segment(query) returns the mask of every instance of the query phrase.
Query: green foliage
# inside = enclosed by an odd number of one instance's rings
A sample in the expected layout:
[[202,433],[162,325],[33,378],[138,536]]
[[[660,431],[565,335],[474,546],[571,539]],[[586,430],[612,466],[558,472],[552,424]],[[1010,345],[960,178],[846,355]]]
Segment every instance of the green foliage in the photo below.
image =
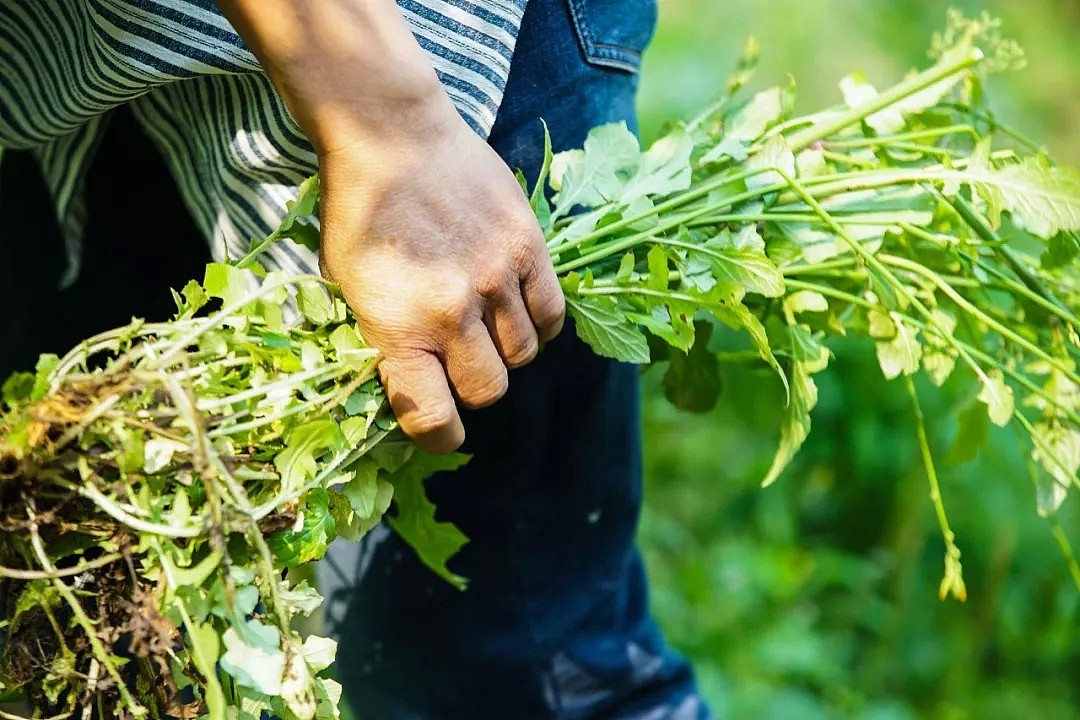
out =
[[[946,514],[924,412],[911,378],[924,372],[935,385],[956,384],[995,426],[1012,425],[1029,444],[1040,511],[1055,521],[1080,467],[1080,398],[1077,272],[1058,238],[1080,230],[1080,185],[1073,174],[1010,144],[969,100],[985,71],[1016,63],[1015,47],[997,36],[995,23],[954,18],[929,68],[880,93],[859,77],[845,80],[845,105],[796,118],[794,84],[741,99],[729,94],[643,151],[623,124],[596,128],[581,149],[546,157],[543,174],[555,195],[530,194],[579,334],[600,355],[634,363],[670,358],[663,385],[669,398],[690,410],[705,411],[721,396],[720,363],[735,359],[765,373],[750,387],[775,394],[779,447],[763,475],[769,485],[793,462],[808,437],[832,347],[858,338],[872,348],[884,379],[903,378],[911,423],[945,547],[943,591],[964,598],[959,546]],[[447,565],[467,538],[437,517],[424,489],[425,478],[466,460],[421,454],[398,431],[374,374],[379,353],[365,347],[336,288],[317,278],[268,274],[254,263],[260,250],[281,239],[317,244],[318,181],[306,181],[281,228],[237,264],[210,264],[204,280],[177,293],[178,316],[170,323],[133,325],[95,337],[62,359],[43,357],[35,377],[20,376],[3,387],[7,410],[0,420],[0,478],[17,502],[5,506],[7,534],[0,544],[0,580],[50,582],[69,631],[46,612],[17,603],[5,622],[32,623],[75,655],[12,642],[7,657],[30,654],[32,669],[17,678],[36,698],[74,710],[102,677],[112,688],[97,701],[116,714],[174,716],[181,686],[193,689],[182,712],[217,719],[266,713],[302,720],[336,716],[340,689],[322,675],[334,658],[330,640],[300,636],[291,621],[319,603],[311,589],[291,588],[281,573],[318,560],[336,536],[357,538],[385,517],[431,569],[460,588],[466,584]],[[139,664],[134,695],[122,676],[128,660],[114,652],[121,638],[131,638]],[[85,577],[96,605],[89,611],[65,577]],[[757,56],[752,44],[728,88],[744,85]],[[281,308],[293,300],[300,318],[290,323]],[[787,651],[781,636],[768,651],[782,658]],[[74,528],[89,544],[62,541]]]

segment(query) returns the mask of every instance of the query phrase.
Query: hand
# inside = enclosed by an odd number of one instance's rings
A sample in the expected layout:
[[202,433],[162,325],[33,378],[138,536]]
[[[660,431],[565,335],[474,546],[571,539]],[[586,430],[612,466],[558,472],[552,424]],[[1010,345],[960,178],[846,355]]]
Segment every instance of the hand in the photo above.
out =
[[323,244],[321,258],[324,273],[338,284],[355,312],[366,340],[384,353],[380,368],[389,398],[403,429],[429,452],[456,450],[465,437],[453,395],[472,408],[495,402],[507,389],[507,368],[527,364],[536,354],[539,341],[551,339],[563,326],[564,302],[540,229],[516,181],[504,163],[461,119],[393,0],[342,0],[302,4],[289,0],[215,0],[259,60],[319,155]]
[[338,284],[357,317],[366,341],[383,352],[380,370],[388,396],[403,429],[428,451],[445,452],[459,447],[465,434],[451,391],[468,407],[479,408],[497,401],[507,391],[507,369],[523,365],[535,358],[540,343],[557,335],[564,320],[564,300],[539,227],[516,179],[498,156],[460,119],[448,101],[438,122],[420,123],[418,133],[375,143],[359,142],[321,154],[322,262],[324,274]]

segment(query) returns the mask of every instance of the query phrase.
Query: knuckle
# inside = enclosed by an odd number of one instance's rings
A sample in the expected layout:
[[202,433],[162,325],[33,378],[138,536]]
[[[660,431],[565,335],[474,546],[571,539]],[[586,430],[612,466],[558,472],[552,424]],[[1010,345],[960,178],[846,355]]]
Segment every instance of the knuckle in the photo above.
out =
[[469,388],[461,394],[462,403],[472,409],[476,409],[486,407],[495,403],[505,395],[508,389],[508,378],[505,368],[501,368],[499,372],[494,372],[490,377],[478,382],[475,386]]
[[509,286],[512,275],[510,263],[502,257],[494,257],[485,260],[477,272],[475,284],[478,294],[487,299],[495,298],[504,292]]
[[535,272],[541,267],[542,249],[546,247],[543,236],[537,228],[536,233],[528,232],[521,232],[514,235],[511,242],[511,247],[513,254],[515,267],[523,277],[527,276]]
[[561,293],[552,291],[537,299],[531,309],[537,326],[545,329],[560,326],[565,315],[565,299]]
[[441,403],[430,407],[419,409],[402,422],[403,426],[410,435],[427,435],[444,431],[451,427],[454,423],[455,415],[455,409],[451,404]]
[[505,359],[508,366],[512,368],[520,367],[528,364],[537,356],[539,348],[537,338],[533,336],[517,343],[506,354]]
[[452,331],[457,331],[464,327],[469,320],[475,303],[474,291],[464,288],[457,288],[440,298],[433,309],[434,319],[439,326]]

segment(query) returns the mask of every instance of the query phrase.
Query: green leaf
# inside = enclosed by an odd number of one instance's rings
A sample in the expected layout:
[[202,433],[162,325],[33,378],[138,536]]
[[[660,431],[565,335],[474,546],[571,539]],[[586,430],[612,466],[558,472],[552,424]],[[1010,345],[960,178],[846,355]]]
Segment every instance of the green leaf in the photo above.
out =
[[781,120],[784,112],[784,105],[781,88],[775,87],[757,93],[735,116],[730,122],[726,137],[731,140],[748,141],[755,141],[766,131]]
[[624,362],[642,364],[649,363],[649,353],[646,337],[610,297],[589,297],[566,298],[567,309],[574,321],[578,335],[585,342],[599,355]]
[[557,192],[554,198],[555,209],[550,216],[552,222],[568,214],[577,206],[594,207],[619,196],[631,173],[637,169],[641,161],[641,150],[637,139],[628,129],[625,122],[598,126],[590,131],[582,149],[563,152],[554,156],[551,168],[551,185]]
[[37,402],[43,399],[48,393],[50,386],[50,376],[59,364],[60,358],[54,354],[50,354],[46,353],[41,355],[36,363],[34,384],[30,397],[31,402]]
[[648,270],[647,287],[652,290],[661,291],[667,290],[669,285],[669,268],[667,255],[663,247],[659,245],[655,245],[649,251],[647,258]]
[[171,439],[155,437],[144,442],[144,452],[143,469],[146,474],[156,474],[169,465],[175,453],[184,451],[188,449],[188,445]]
[[829,307],[827,299],[819,293],[814,291],[807,291],[803,290],[791,294],[784,299],[784,306],[793,314],[797,314],[805,312],[812,312],[816,313],[828,311]]
[[766,256],[763,242],[760,248],[747,244],[744,239],[741,243],[729,232],[725,231],[704,242],[697,251],[707,259],[716,280],[723,283],[732,283],[742,286],[746,292],[756,293],[767,297],[781,297],[785,291],[785,285],[783,275],[774,263]]
[[328,451],[344,449],[347,439],[336,421],[328,417],[312,419],[294,428],[286,437],[286,448],[274,458],[274,463],[281,474],[283,489],[298,488],[315,476],[318,470],[317,460]]
[[317,590],[309,586],[306,580],[293,587],[283,587],[278,594],[278,599],[290,616],[309,616],[313,613],[323,604],[324,598]]
[[553,158],[551,136],[546,122],[542,121],[544,137],[544,153],[541,168],[530,196],[530,204],[543,231],[547,234],[551,228],[551,208],[546,193],[547,185],[550,175]]
[[303,515],[303,526],[299,531],[287,530],[276,533],[269,538],[267,542],[277,562],[283,567],[292,568],[322,558],[331,542],[337,534],[337,527],[329,508],[328,490],[320,488],[307,493],[302,511]]
[[1080,430],[1057,421],[1042,421],[1034,424],[1032,458],[1039,464],[1058,487],[1053,489],[1048,488],[1041,494],[1049,500],[1040,503],[1040,511],[1044,516],[1056,512],[1065,498],[1068,489],[1073,486],[1080,472]]
[[396,514],[388,519],[389,524],[416,552],[420,560],[438,575],[459,589],[465,589],[467,580],[449,570],[447,563],[469,540],[454,524],[435,520],[436,509],[427,496],[424,485],[425,479],[438,472],[455,470],[468,461],[468,456],[460,454],[434,455],[418,451],[389,479],[394,489],[393,497]]
[[277,628],[252,619],[226,630],[222,636],[226,651],[220,659],[220,668],[235,680],[237,684],[268,696],[280,696],[286,665],[286,657],[281,648],[281,636]]
[[[667,344],[685,353],[690,349],[694,340],[694,331],[693,318],[696,308],[689,303],[673,301],[666,304],[654,306],[649,314],[629,312],[627,318]],[[656,355],[655,348],[650,346],[650,359],[654,362],[665,357]]]
[[974,460],[980,449],[986,442],[989,436],[990,428],[989,416],[984,406],[972,401],[958,416],[958,433],[945,457],[946,462],[952,464],[960,464]]
[[207,704],[208,720],[226,720],[226,699],[218,677],[218,663],[221,651],[221,641],[217,629],[210,623],[199,623],[186,626],[186,638],[193,663],[201,675],[208,680],[202,697]]
[[640,198],[665,195],[689,188],[691,183],[691,157],[694,147],[693,140],[685,129],[678,127],[654,143],[644,154],[637,172],[621,191],[618,198],[621,202],[629,204]]
[[320,188],[319,176],[315,175],[303,181],[300,186],[297,199],[287,203],[287,212],[276,232],[278,237],[289,239],[313,251],[317,251],[319,247],[320,236],[317,227],[308,220],[317,213]]
[[777,134],[768,140],[760,152],[752,156],[746,164],[748,170],[757,170],[761,172],[746,179],[747,186],[752,189],[777,185],[785,185],[788,178],[794,178],[796,174],[796,163],[794,155],[783,135]]
[[311,671],[316,673],[328,668],[333,664],[337,654],[338,642],[328,638],[313,635],[306,637],[300,650]]
[[1015,408],[1015,400],[1012,388],[1005,383],[1004,376],[1000,369],[992,369],[983,381],[982,388],[977,398],[986,405],[991,422],[1000,427],[1007,425],[1012,418]]
[[782,420],[780,441],[771,465],[762,482],[762,487],[767,487],[776,481],[800,449],[808,436],[811,426],[810,414],[818,400],[818,389],[805,363],[794,362],[790,371],[790,397]]
[[[867,117],[865,123],[879,135],[887,135],[895,133],[905,128],[907,124],[906,116],[916,114],[932,107],[955,88],[964,76],[960,74],[954,74],[918,92],[911,94],[886,108]],[[853,109],[857,109],[877,99],[879,93],[866,79],[862,73],[855,72],[841,80],[840,87],[846,105]]]
[[246,271],[233,266],[221,263],[211,263],[206,266],[203,286],[207,294],[211,297],[221,299],[226,306],[243,301],[251,295],[250,281],[252,276]]
[[892,339],[876,342],[876,348],[879,364],[886,379],[893,379],[901,375],[912,375],[919,370],[922,358],[922,347],[918,339],[918,330],[910,327],[905,324],[898,313],[892,313],[896,330]]
[[669,365],[662,382],[666,398],[676,407],[689,412],[704,413],[714,408],[722,391],[722,380],[720,363],[716,356],[709,352],[708,345],[714,326],[706,322],[697,322],[694,344],[688,353],[676,351],[671,353]]
[[315,694],[317,702],[316,720],[341,720],[340,707],[343,689],[339,683],[331,679],[325,678],[315,678]]
[[1064,268],[1080,257],[1080,235],[1074,232],[1063,232],[1057,234],[1048,241],[1047,249],[1041,257],[1041,265],[1043,269],[1052,270]]
[[34,388],[35,378],[32,373],[24,372],[19,372],[11,375],[4,383],[0,391],[0,397],[7,406],[13,408],[25,401],[29,400]]
[[297,307],[301,314],[313,324],[319,326],[327,324],[336,319],[332,300],[326,289],[322,286],[312,282],[306,282],[299,285],[296,299]]
[[374,461],[366,457],[362,461],[353,466],[353,478],[341,488],[341,492],[348,500],[351,507],[358,517],[363,519],[371,517],[375,512],[376,507],[375,503],[378,492],[378,466]]
[[[1060,233],[1080,230],[1080,171],[1073,168],[1049,165],[1043,157],[1030,157],[1017,164],[1009,165],[997,171],[989,167],[971,168],[965,174],[972,177],[981,196],[987,199],[991,208],[1000,207],[1010,212],[1015,220],[1031,233],[1049,241]],[[991,215],[992,223],[997,226],[996,218]]]

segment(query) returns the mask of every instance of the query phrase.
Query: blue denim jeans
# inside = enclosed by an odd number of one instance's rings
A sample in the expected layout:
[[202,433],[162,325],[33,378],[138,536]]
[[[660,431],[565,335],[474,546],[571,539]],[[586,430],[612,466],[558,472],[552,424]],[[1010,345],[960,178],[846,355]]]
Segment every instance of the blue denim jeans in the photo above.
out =
[[[638,368],[595,357],[569,327],[529,367],[512,372],[509,394],[498,405],[465,416],[470,463],[462,470],[430,479],[427,486],[441,518],[455,522],[472,540],[450,566],[472,582],[466,592],[457,591],[434,576],[392,532],[379,527],[360,543],[336,545],[321,570],[330,628],[340,641],[338,671],[350,704],[362,720],[539,720],[543,719],[696,720],[708,717],[686,661],[668,649],[649,615],[646,578],[634,538],[642,500],[642,479]],[[509,164],[535,179],[543,154],[542,118],[548,122],[556,150],[580,146],[591,126],[623,120],[635,128],[634,103],[640,54],[654,31],[656,0],[529,0],[505,96],[490,142]]]

